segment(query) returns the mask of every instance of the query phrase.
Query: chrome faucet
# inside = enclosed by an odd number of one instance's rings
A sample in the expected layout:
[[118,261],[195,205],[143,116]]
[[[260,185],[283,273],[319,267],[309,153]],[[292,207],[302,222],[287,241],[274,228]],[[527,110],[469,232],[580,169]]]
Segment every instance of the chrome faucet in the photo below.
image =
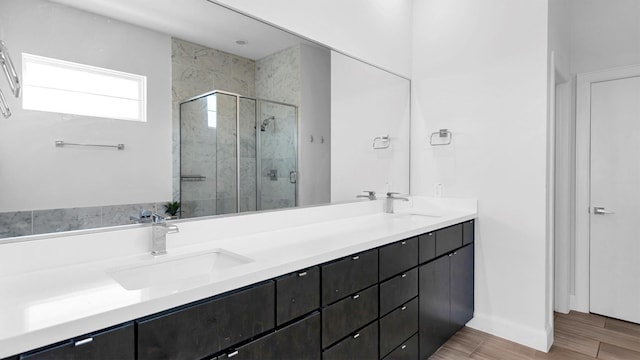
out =
[[164,217],[156,213],[151,214],[152,222],[152,235],[151,254],[154,256],[164,255],[167,254],[166,245],[166,235],[173,233],[178,233],[179,229],[176,225],[172,224],[167,224],[167,220],[172,219],[169,217]]
[[356,198],[367,198],[372,201],[377,199],[376,196],[376,192],[374,191],[363,191],[364,193],[368,193],[368,195],[360,194],[362,195],[357,195]]
[[394,213],[394,200],[410,201],[409,200],[409,198],[403,197],[394,197],[394,195],[398,195],[400,193],[394,192],[388,192],[387,195],[385,205],[385,213],[390,213],[390,214]]

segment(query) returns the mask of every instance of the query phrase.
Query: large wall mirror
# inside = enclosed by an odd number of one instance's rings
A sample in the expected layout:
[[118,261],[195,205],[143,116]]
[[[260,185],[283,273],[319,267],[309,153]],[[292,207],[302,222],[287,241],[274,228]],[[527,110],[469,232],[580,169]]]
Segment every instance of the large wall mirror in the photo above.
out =
[[409,192],[409,85],[410,81],[207,0],[168,1],[4,0],[0,4],[0,39],[5,43],[21,81],[22,95],[15,99],[3,79],[0,83],[12,115],[0,120],[0,239],[15,237],[132,224],[144,209],[164,213],[166,204],[180,201],[180,217],[189,218],[351,201],[363,190]]

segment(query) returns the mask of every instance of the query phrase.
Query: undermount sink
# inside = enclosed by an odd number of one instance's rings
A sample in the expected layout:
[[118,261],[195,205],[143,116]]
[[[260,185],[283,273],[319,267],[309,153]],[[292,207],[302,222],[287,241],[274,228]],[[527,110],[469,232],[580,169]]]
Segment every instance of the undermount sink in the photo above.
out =
[[169,256],[165,257],[151,258],[135,264],[108,270],[107,273],[122,286],[128,290],[137,290],[147,288],[173,288],[182,289],[205,285],[213,280],[218,272],[251,262],[252,259],[221,249],[217,249],[206,252],[173,257]]

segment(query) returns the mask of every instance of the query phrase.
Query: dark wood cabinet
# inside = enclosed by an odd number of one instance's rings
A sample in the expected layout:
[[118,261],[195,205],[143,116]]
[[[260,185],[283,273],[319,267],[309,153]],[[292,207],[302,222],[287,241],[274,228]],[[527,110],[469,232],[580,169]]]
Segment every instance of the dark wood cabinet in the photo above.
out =
[[438,256],[448,253],[462,246],[463,238],[463,227],[461,223],[456,225],[452,226],[436,231],[436,248],[435,255]]
[[201,358],[212,354],[255,336],[273,329],[275,325],[275,288],[273,280],[260,285],[211,300],[160,316],[138,321],[138,334],[137,339],[138,359],[190,359]]
[[127,324],[65,342],[52,347],[21,355],[21,359],[40,360],[49,359],[53,360],[80,359],[102,359],[106,360],[117,359],[135,359],[134,327],[132,322]]
[[433,259],[436,257],[436,232],[429,232],[424,234],[423,234],[418,237],[419,241],[419,263],[421,264]]
[[316,312],[310,316],[275,332],[258,339],[218,357],[218,359],[251,360],[319,360],[321,356],[320,331],[320,314]]
[[414,237],[384,246],[379,249],[379,281],[383,281],[390,277],[394,276],[418,265],[418,237]]
[[451,332],[454,333],[464,326],[467,322],[473,318],[474,302],[474,244],[472,243],[456,251],[452,257],[450,266],[451,270],[450,276],[451,296],[451,323],[452,327]]
[[396,309],[387,315],[380,319],[380,355],[384,357],[405,341],[418,332],[419,326],[418,320],[419,316],[419,304],[418,297]]
[[447,255],[436,260],[419,267],[419,299],[420,315],[419,317],[420,359],[426,359],[442,345],[447,340],[450,327],[449,323],[450,311],[450,280],[449,273],[450,261]]
[[351,333],[378,318],[378,285],[354,294],[332,305],[322,309],[322,347],[326,348]]
[[321,266],[322,288],[322,306],[327,305],[377,283],[378,281],[378,248],[361,253],[352,255]]
[[316,266],[314,267],[283,276],[276,279],[276,325],[280,326],[296,318],[311,312],[320,307],[320,268]]
[[324,360],[356,360],[360,359],[365,360],[374,359],[378,359],[378,337],[379,335],[378,322],[376,321],[357,331],[338,343],[332,347],[324,351],[322,358]]
[[471,243],[474,242],[475,222],[475,220],[469,220],[463,223],[463,245],[466,245]]
[[418,295],[418,268],[413,268],[413,269],[392,278],[380,284],[380,316],[384,316],[391,311],[396,308],[407,302]]
[[416,334],[408,340],[404,342],[383,359],[385,360],[414,360],[419,359],[419,351],[418,334]]

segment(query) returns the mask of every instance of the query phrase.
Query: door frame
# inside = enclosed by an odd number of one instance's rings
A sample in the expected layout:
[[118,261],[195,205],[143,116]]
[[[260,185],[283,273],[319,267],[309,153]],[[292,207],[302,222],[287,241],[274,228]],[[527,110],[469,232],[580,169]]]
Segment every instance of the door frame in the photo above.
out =
[[591,130],[591,84],[599,82],[608,81],[640,76],[640,65],[634,65],[578,74],[576,85],[576,178],[575,189],[576,193],[575,214],[576,223],[575,236],[575,291],[570,299],[571,309],[588,313],[590,309],[590,216],[591,209],[590,198],[590,170]]

